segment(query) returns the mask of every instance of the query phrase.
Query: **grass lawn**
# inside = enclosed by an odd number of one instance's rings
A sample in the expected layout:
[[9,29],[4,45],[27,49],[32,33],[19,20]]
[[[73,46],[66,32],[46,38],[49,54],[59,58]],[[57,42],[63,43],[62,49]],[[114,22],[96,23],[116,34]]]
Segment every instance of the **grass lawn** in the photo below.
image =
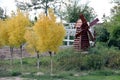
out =
[[[108,67],[104,67],[106,66],[100,68],[100,69],[95,67],[101,64],[98,64],[99,61],[102,60],[102,57],[96,56],[95,54],[79,56],[78,54],[74,54],[70,51],[63,51],[65,52],[61,52],[61,54],[58,54],[53,57],[53,75],[50,75],[51,71],[50,68],[51,67],[50,63],[51,59],[50,56],[41,56],[40,59],[41,63],[40,64],[40,69],[37,68],[37,59],[35,57],[27,58],[23,58],[23,63],[22,67],[21,67],[19,59],[14,59],[13,61],[13,65],[10,65],[10,60],[0,60],[0,79],[1,80],[1,78],[10,77],[8,78],[17,77],[24,78],[24,80],[120,80],[120,72],[119,67],[118,69],[114,68],[114,69]],[[86,66],[86,70],[80,70],[80,68],[78,68],[82,65],[85,66],[85,64],[82,63],[78,64],[74,64],[80,62],[85,61],[84,63],[86,62],[86,59],[90,59],[88,60],[87,60],[90,64],[87,66],[93,67],[93,68],[88,69]],[[86,57],[86,58],[82,58],[82,57]],[[95,63],[97,64],[93,64],[92,63]],[[119,59],[119,57],[116,58]],[[114,58],[115,60],[117,59],[115,58]],[[91,64],[92,66],[90,66]],[[118,67],[120,66],[116,66]],[[23,80],[22,78],[21,80]]]
[[98,75],[97,76],[93,75],[87,75],[81,76],[67,75],[58,75],[54,76],[56,75],[52,76],[48,75],[38,76],[28,75],[30,76],[24,76],[24,78],[30,78],[27,80],[31,79],[42,80],[119,80],[120,78],[120,76],[118,75],[112,75],[108,76]]
[[[60,70],[59,68],[55,68],[54,66],[53,73],[54,73],[51,77],[50,72],[50,66],[48,66],[48,64],[50,65],[49,60],[51,58],[42,58],[41,61],[42,61],[44,66],[41,66],[39,70],[37,69],[36,65],[35,61],[36,63],[36,58],[27,58],[23,59],[23,68],[21,69],[19,60],[14,60],[14,63],[11,67],[9,64],[9,60],[6,60],[1,62],[0,71],[0,77],[18,77],[25,78],[25,80],[120,80],[120,70],[113,70],[109,69],[101,70],[96,70],[80,71],[73,71],[75,70],[70,71]],[[42,74],[36,75],[36,74],[40,72],[44,73],[41,75]]]

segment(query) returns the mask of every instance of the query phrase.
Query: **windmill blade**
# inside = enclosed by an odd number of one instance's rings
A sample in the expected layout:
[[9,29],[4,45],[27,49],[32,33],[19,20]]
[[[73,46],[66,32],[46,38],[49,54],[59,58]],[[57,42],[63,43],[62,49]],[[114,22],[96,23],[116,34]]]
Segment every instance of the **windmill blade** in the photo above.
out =
[[88,34],[90,38],[91,41],[94,41],[94,38],[91,32],[88,30]]
[[91,27],[92,26],[96,24],[99,20],[97,17],[96,19],[91,22],[89,26]]
[[79,16],[82,21],[82,26],[80,27],[85,28],[89,28],[87,21],[83,14],[79,14],[81,15]]
[[87,23],[87,21],[83,14],[80,14],[79,18],[81,19],[83,23]]

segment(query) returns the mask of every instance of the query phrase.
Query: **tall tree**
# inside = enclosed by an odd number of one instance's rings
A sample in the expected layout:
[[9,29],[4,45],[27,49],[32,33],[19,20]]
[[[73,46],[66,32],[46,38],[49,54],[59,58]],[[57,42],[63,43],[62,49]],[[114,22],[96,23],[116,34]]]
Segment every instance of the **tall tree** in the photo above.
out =
[[4,19],[7,18],[6,11],[2,8],[0,6],[0,19]]
[[4,14],[4,10],[0,7],[0,18],[2,19],[4,15],[2,14]]
[[31,3],[27,2],[19,2],[16,0],[17,4],[17,7],[21,9],[21,10],[25,10],[28,9],[26,10],[39,9],[44,9],[47,16],[47,10],[50,6],[51,2],[55,1],[53,0],[31,0]]
[[111,10],[111,17],[107,18],[110,20],[104,20],[106,21],[104,25],[107,29],[110,34],[110,38],[108,44],[110,46],[114,46],[119,47],[120,50],[120,1],[118,0],[113,0],[114,6]]
[[35,10],[39,9],[44,10],[46,15],[48,14],[48,8],[53,8],[55,12],[58,16],[62,16],[61,15],[59,11],[63,8],[65,8],[67,4],[68,4],[72,1],[70,0],[30,0],[30,2],[27,2],[23,1],[25,2],[20,2],[17,0],[16,1],[16,6],[22,10]]
[[84,15],[88,21],[90,21],[97,16],[96,15],[94,12],[94,9],[93,8],[88,6],[88,3],[87,3],[83,5],[78,6],[80,5],[78,5],[79,1],[80,0],[75,0],[77,1],[74,1],[72,5],[67,6],[66,10],[64,14],[65,14],[65,19],[69,22],[76,22],[79,17],[80,13],[84,14]]

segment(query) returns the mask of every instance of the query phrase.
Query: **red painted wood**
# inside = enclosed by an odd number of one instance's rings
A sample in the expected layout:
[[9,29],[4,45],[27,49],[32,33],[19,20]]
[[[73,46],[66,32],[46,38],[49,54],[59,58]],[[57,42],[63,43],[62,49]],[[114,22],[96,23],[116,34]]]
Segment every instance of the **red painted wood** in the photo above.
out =
[[[89,25],[88,27],[87,21],[84,16],[83,14],[79,14],[81,15],[79,16],[82,21],[82,26],[81,27],[77,27],[76,30],[75,38],[74,41],[73,45],[74,45],[75,50],[79,51],[83,51],[88,49],[90,47],[89,38],[88,36],[90,36],[90,37],[93,41],[94,39],[89,30]],[[90,26],[92,26],[98,22],[100,20],[96,19],[90,23]]]

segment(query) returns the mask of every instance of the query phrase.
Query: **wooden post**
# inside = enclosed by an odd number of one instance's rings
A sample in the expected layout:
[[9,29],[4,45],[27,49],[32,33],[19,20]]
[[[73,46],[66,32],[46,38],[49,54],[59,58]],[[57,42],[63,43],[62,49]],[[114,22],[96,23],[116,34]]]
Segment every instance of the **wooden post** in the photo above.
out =
[[70,41],[70,36],[68,31],[67,40],[67,46],[71,45],[70,44],[69,39]]

